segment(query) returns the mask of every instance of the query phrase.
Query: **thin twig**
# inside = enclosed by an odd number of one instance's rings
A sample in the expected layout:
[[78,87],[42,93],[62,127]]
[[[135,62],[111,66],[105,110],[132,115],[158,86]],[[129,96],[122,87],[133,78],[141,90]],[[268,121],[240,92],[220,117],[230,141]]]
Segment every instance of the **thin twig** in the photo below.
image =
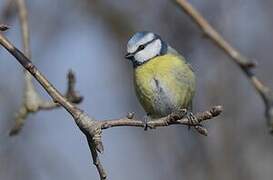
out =
[[30,43],[29,28],[28,17],[28,13],[26,5],[25,0],[16,0],[16,3],[18,11],[21,26],[21,30],[23,42],[23,51],[26,56],[30,59],[31,59]]
[[[197,128],[196,130],[200,133],[207,136],[206,129],[202,127],[201,123],[204,121],[209,120],[217,116],[223,111],[222,106],[215,106],[210,109],[210,110],[199,113],[195,115],[196,119],[195,123],[191,121],[186,117],[185,118],[185,113],[183,113],[183,108],[181,113],[179,113],[175,112],[165,117],[159,119],[153,120],[148,122],[148,126],[152,129],[154,129],[158,127],[163,127],[173,125],[181,125],[192,126]],[[145,128],[145,124],[140,120],[135,120],[131,118],[126,117],[126,118],[111,120],[107,120],[99,121],[100,125],[102,129],[107,129],[113,127],[129,126]],[[201,133],[199,129],[202,129]]]
[[234,61],[242,67],[248,68],[255,67],[255,63],[251,61],[241,54],[226,41],[225,40],[207,21],[190,3],[186,0],[177,0],[178,4],[182,7],[186,14],[188,14],[192,19],[202,30],[208,37],[212,39],[214,43],[227,53]]
[[193,22],[195,22],[204,33],[208,37],[219,47],[228,55],[233,59],[235,63],[239,66],[246,75],[258,93],[259,93],[263,100],[265,105],[265,113],[267,120],[270,132],[273,134],[273,91],[268,87],[260,80],[258,78],[252,71],[252,68],[256,66],[256,63],[253,62],[249,60],[246,56],[242,55],[239,51],[234,48],[217,32],[199,12],[186,0],[175,0],[188,16],[192,18]]
[[[25,123],[29,114],[38,112],[40,110],[47,110],[59,107],[59,105],[51,101],[44,101],[37,92],[32,82],[32,78],[30,73],[25,70],[24,73],[24,78],[25,82],[23,102],[16,116],[14,125],[11,129],[9,135],[17,135],[20,131]],[[29,33],[28,12],[25,0],[16,0],[17,10],[18,8],[20,22],[21,26],[21,30],[23,45],[23,51],[26,56],[31,60],[30,39]],[[76,103],[81,103],[82,99],[75,91],[75,79],[74,75],[71,70],[68,75],[68,84],[67,97],[71,102]]]

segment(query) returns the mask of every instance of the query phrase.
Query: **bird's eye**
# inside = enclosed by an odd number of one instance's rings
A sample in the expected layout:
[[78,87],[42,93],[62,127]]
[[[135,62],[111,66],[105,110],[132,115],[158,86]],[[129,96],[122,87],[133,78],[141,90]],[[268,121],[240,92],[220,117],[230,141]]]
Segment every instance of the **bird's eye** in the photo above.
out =
[[140,45],[138,48],[139,51],[144,49],[146,47],[144,45]]

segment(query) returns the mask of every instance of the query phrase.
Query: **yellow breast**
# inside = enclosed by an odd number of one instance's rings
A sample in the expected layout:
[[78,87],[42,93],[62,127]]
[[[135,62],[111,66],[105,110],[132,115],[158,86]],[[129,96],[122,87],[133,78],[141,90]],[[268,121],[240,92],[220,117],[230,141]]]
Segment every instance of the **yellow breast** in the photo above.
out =
[[184,108],[188,107],[192,100],[194,94],[195,86],[195,77],[190,67],[182,57],[171,54],[166,54],[168,55],[159,56],[150,60],[144,64],[139,66],[135,70],[135,74],[134,78],[136,93],[140,102],[147,113],[154,117],[161,117],[167,115],[173,111],[178,108]]

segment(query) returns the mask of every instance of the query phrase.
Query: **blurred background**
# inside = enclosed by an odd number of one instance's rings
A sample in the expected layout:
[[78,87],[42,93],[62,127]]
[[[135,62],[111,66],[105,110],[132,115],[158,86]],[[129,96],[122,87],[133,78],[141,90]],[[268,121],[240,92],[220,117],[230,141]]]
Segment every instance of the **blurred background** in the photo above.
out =
[[[133,69],[131,64],[123,58],[127,41],[134,32],[145,30],[156,32],[186,57],[195,69],[198,87],[194,102],[195,111],[205,110],[214,105],[224,105],[224,114],[205,124],[209,131],[208,137],[204,137],[182,126],[162,128],[148,131],[138,128],[115,128],[103,131],[105,151],[101,158],[111,180],[121,180],[125,179],[136,180],[142,179],[147,180],[183,179],[196,180],[254,180],[258,179],[271,180],[273,175],[273,137],[269,135],[265,122],[263,103],[247,79],[237,66],[219,49],[207,39],[191,20],[180,8],[170,0],[115,0],[27,0],[29,15],[32,58],[38,67],[59,90],[66,91],[66,73],[72,68],[77,76],[77,89],[85,99],[79,106],[96,119],[107,119],[123,117],[129,112],[134,111],[140,119],[145,115],[134,93],[132,77]],[[23,85],[22,67],[1,47],[0,55],[0,179],[11,180],[27,180],[78,179],[82,180],[99,179],[96,169],[92,164],[91,156],[85,138],[66,111],[60,109],[39,112],[29,117],[21,133],[15,137],[9,137],[8,133],[14,122],[15,113],[21,105]],[[272,67],[273,27],[273,2],[269,0],[219,0],[202,1],[196,0],[189,0],[227,40],[243,53],[258,62],[257,75],[273,89]],[[19,22],[16,14],[7,21],[11,28],[5,35],[21,50],[21,38]],[[44,98],[50,98],[35,81],[35,85]],[[6,0],[0,0],[0,16],[6,4]]]

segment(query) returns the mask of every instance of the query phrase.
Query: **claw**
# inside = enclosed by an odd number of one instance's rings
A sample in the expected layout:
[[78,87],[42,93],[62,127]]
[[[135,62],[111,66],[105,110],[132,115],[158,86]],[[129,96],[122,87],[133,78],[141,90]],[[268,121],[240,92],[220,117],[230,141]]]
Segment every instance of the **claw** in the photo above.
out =
[[200,123],[196,117],[192,112],[188,112],[187,115],[188,120],[189,120],[188,128],[190,131],[191,127],[194,127],[197,132],[205,136],[209,135],[208,134],[208,132],[206,128],[203,128],[205,127],[201,124]]
[[188,112],[187,117],[189,121],[188,128],[190,131],[191,126],[196,126],[197,125],[201,126],[203,125],[199,124],[197,119],[192,112]]
[[148,115],[146,115],[146,117],[145,115],[143,119],[144,123],[144,131],[147,131],[149,126],[148,123],[151,119],[152,118]]

